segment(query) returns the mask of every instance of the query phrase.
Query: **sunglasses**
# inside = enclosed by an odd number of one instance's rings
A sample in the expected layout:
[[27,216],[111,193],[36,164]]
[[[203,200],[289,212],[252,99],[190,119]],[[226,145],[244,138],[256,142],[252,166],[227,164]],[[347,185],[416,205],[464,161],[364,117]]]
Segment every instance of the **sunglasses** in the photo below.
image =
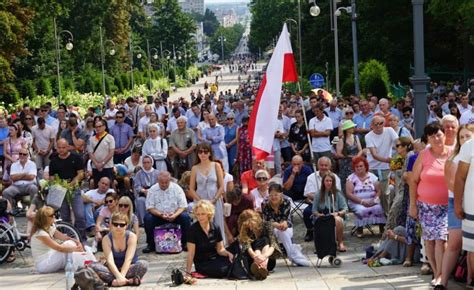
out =
[[112,199],[108,199],[110,200],[106,200],[105,203],[109,203],[110,204],[114,202],[114,200]]
[[346,112],[346,115],[353,115],[355,113],[353,112]]
[[198,154],[208,154],[209,152],[209,150],[200,150],[199,149]]
[[32,120],[32,118],[25,118],[25,120]]
[[95,126],[95,128],[100,128],[104,126],[105,125],[97,125],[99,126]]
[[120,119],[125,117],[124,116],[116,116],[116,119]]
[[374,126],[380,126],[384,124],[383,120],[382,122],[376,123],[375,122]]
[[396,146],[395,144],[396,148],[403,147],[405,146],[402,144],[396,144]]
[[129,208],[129,205],[127,204],[119,204],[119,208]]
[[113,222],[112,224],[114,224],[112,225],[118,228],[123,228],[127,226],[127,223],[117,223]]
[[257,177],[256,179],[259,181],[265,181],[269,179],[266,177]]
[[28,153],[19,153],[19,156],[28,156]]
[[406,117],[410,117],[412,115],[408,114],[405,114],[402,116]]

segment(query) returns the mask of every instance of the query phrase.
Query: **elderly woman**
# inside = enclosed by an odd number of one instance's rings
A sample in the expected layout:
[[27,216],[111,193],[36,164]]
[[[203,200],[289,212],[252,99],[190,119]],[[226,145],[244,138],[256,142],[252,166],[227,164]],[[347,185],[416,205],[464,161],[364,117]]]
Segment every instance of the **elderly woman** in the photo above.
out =
[[398,226],[405,226],[406,222],[409,199],[408,186],[406,181],[407,177],[406,169],[408,164],[408,154],[412,149],[412,143],[408,137],[401,137],[396,140],[396,155],[391,159],[390,166],[392,179],[394,184],[392,198],[392,204],[387,219],[386,227],[393,230]]
[[231,112],[227,114],[227,120],[225,128],[225,140],[228,157],[228,162],[230,171],[232,169],[236,160],[237,152],[237,127],[238,127],[235,123],[235,115]]
[[[341,127],[343,133],[336,146],[336,157],[338,158],[339,168],[339,176],[342,181],[346,180],[348,176],[352,173],[351,165],[353,157],[359,156],[363,153],[361,144],[358,136],[354,134],[356,125],[352,120],[344,120]],[[345,188],[343,188],[343,192],[345,192]]]
[[300,247],[292,242],[293,230],[293,226],[291,218],[291,199],[283,195],[283,189],[280,184],[272,183],[269,187],[269,196],[262,204],[262,209],[264,221],[270,222],[273,228],[273,231],[278,241],[283,244],[290,261],[298,266],[310,266],[310,262],[301,252]]
[[[448,204],[448,234],[449,238],[443,259],[442,269],[441,273],[442,273],[440,284],[445,287],[447,287],[449,277],[455,265],[463,244],[462,237],[462,220],[455,216],[454,201],[454,197],[455,177],[460,158],[459,153],[461,146],[474,137],[474,125],[470,124],[465,124],[460,127],[457,135],[457,139],[455,149],[451,157],[446,161],[445,170],[445,180],[448,186],[448,193],[449,197]],[[468,282],[471,277],[471,271],[472,272],[471,266],[468,262]]]
[[270,177],[269,173],[265,170],[259,169],[255,174],[255,178],[257,181],[257,188],[253,189],[250,193],[254,200],[254,209],[258,212],[262,212],[261,207],[262,204],[264,200],[268,197],[268,193],[269,181]]
[[200,200],[193,206],[193,212],[196,222],[192,224],[188,232],[187,240],[187,246],[188,252],[186,266],[187,272],[191,272],[193,264],[197,272],[212,278],[221,278],[226,277],[233,259],[233,254],[227,251],[224,246],[223,239],[219,226],[212,222],[215,212],[214,204],[207,200]]
[[146,212],[146,198],[149,188],[156,183],[159,174],[158,170],[153,168],[153,163],[154,161],[152,157],[147,155],[142,158],[142,163],[143,167],[138,171],[135,177],[134,182],[135,197],[136,211],[137,215],[140,225],[143,225],[144,219]]
[[400,137],[404,137],[408,138],[410,142],[413,142],[413,138],[410,132],[410,130],[400,125],[399,117],[397,115],[393,114],[391,114],[389,118],[389,123],[390,125],[398,135]]
[[165,160],[167,156],[168,150],[168,145],[166,139],[159,137],[159,130],[158,125],[154,124],[148,124],[149,137],[145,141],[142,148],[142,156],[149,155],[154,159],[154,167],[159,171],[163,171],[167,170],[167,168]]
[[129,286],[140,286],[142,277],[146,274],[148,267],[148,261],[139,260],[136,253],[137,241],[137,236],[133,233],[127,230],[128,225],[130,221],[128,216],[120,212],[116,212],[111,216],[110,231],[104,238],[102,243],[105,258],[107,263],[105,265],[99,262],[92,263],[90,266],[99,276],[107,284],[112,287]]
[[321,183],[321,187],[319,193],[316,193],[313,202],[312,209],[313,215],[316,219],[328,215],[333,215],[336,223],[336,238],[338,245],[338,250],[341,252],[346,252],[346,248],[343,241],[344,219],[346,213],[348,209],[345,199],[337,188],[336,185],[336,179],[333,173],[327,173],[322,176]]
[[420,153],[414,165],[412,174],[409,181],[410,201],[409,215],[414,219],[418,218],[422,228],[422,237],[425,242],[426,252],[427,257],[434,274],[433,285],[439,284],[441,280],[441,269],[445,246],[448,233],[448,189],[444,177],[445,173],[444,169],[446,161],[451,154],[452,150],[445,144],[445,136],[443,127],[437,122],[433,122],[424,127],[424,133],[427,137],[429,146]]
[[346,196],[349,201],[349,205],[354,212],[356,218],[355,225],[357,228],[357,237],[362,238],[363,236],[363,228],[368,225],[379,224],[381,232],[383,231],[383,225],[385,224],[386,220],[379,198],[381,193],[380,186],[378,179],[375,175],[369,172],[369,166],[367,160],[363,157],[355,157],[352,162],[352,168],[354,172],[347,178],[346,185]]
[[35,267],[36,271],[40,273],[53,273],[64,269],[66,265],[68,253],[84,251],[82,244],[78,240],[74,240],[66,235],[56,230],[54,209],[48,206],[44,206],[37,211],[32,231],[31,242],[30,244]]

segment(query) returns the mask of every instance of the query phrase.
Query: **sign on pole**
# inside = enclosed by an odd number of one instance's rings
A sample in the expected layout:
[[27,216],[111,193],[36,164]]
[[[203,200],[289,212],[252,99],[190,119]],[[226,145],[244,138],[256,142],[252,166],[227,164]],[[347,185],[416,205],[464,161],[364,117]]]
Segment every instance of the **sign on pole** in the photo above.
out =
[[318,73],[314,73],[310,76],[309,81],[313,88],[319,88],[323,87],[325,82],[324,79],[323,75],[322,75]]

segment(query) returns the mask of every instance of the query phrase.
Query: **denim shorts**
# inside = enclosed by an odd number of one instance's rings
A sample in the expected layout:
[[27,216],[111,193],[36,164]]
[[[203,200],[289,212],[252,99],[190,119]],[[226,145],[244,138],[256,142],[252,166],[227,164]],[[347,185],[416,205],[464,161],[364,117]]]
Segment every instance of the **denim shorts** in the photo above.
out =
[[449,198],[448,205],[448,228],[449,230],[456,229],[461,229],[461,224],[462,224],[461,220],[456,217],[454,209],[454,198]]

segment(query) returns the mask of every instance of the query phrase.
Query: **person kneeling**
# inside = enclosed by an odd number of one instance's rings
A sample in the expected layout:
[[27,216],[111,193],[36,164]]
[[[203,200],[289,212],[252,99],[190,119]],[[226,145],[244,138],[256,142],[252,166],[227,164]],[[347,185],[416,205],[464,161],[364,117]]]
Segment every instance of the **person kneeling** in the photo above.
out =
[[110,232],[103,238],[102,243],[103,250],[106,260],[106,265],[99,262],[93,262],[90,266],[99,276],[104,282],[113,287],[122,286],[139,286],[143,277],[148,270],[148,261],[139,260],[136,253],[137,241],[136,235],[130,231],[126,230],[129,223],[129,217],[125,214],[120,212],[116,212],[112,214],[110,226]]
[[336,229],[336,238],[338,245],[338,250],[341,252],[347,252],[343,240],[344,217],[348,209],[347,205],[343,196],[336,186],[336,180],[334,174],[330,173],[326,173],[322,178],[322,183],[320,192],[316,194],[313,200],[312,212],[315,219],[325,216],[329,214],[333,215],[335,219]]
[[234,257],[233,254],[228,251],[224,248],[223,239],[221,231],[217,225],[211,222],[215,213],[214,205],[210,201],[204,200],[200,200],[193,206],[193,213],[197,221],[190,228],[188,232],[188,241],[187,243],[188,253],[186,265],[186,270],[189,274],[192,270],[193,263],[197,272],[203,275],[213,278],[226,278]]

